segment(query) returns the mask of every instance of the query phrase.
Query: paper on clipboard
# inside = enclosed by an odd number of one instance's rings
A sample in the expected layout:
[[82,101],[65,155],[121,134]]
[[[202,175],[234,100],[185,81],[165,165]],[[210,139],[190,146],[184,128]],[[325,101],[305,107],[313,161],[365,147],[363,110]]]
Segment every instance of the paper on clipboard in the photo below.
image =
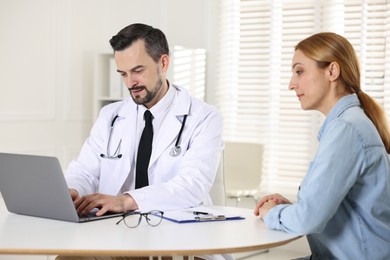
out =
[[[181,210],[169,211],[165,211],[163,217],[164,219],[178,223],[187,223],[206,222],[225,221],[245,219],[244,217],[236,215],[231,214],[227,214],[221,211],[202,206],[198,206],[200,207],[195,207]],[[197,212],[202,214],[193,214]]]

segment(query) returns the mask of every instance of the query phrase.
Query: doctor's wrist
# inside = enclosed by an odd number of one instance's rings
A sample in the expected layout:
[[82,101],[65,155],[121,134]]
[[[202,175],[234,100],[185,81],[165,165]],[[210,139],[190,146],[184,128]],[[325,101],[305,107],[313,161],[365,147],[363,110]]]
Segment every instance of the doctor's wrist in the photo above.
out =
[[134,210],[138,209],[138,205],[137,204],[131,195],[127,193],[123,194],[122,193],[121,197],[124,211],[126,212],[127,211]]

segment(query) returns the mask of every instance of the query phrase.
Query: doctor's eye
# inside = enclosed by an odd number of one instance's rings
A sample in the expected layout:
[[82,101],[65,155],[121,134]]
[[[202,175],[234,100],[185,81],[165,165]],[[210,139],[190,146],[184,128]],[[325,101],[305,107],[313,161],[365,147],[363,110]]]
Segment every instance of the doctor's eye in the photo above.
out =
[[138,70],[134,70],[133,73],[136,74],[142,74],[144,71],[144,69],[136,69]]

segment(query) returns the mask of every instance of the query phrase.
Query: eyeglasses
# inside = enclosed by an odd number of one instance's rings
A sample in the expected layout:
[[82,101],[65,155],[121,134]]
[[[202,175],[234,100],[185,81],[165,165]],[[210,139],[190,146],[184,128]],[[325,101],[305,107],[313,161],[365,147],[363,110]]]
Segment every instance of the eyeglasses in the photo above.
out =
[[131,212],[125,213],[120,220],[116,223],[117,225],[122,221],[124,221],[125,225],[130,228],[134,228],[138,226],[141,223],[142,217],[145,217],[146,221],[149,225],[154,227],[160,224],[162,220],[164,212],[156,210],[153,210],[147,213],[133,212]]

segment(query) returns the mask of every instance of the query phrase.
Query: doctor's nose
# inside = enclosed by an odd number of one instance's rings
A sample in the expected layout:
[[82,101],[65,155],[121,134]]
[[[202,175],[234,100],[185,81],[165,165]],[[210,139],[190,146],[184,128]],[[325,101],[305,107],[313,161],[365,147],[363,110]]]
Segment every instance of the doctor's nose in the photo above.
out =
[[138,82],[134,77],[128,76],[123,79],[126,87],[130,89],[131,88],[137,85],[138,83]]

